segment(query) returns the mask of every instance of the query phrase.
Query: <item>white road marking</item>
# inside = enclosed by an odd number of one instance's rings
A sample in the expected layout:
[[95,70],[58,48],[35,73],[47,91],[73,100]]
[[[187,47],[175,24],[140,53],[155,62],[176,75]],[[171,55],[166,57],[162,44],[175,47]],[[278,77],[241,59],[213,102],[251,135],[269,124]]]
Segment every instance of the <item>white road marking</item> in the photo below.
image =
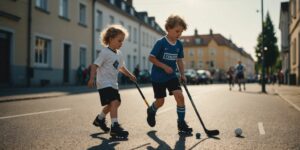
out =
[[71,108],[64,108],[62,109],[52,110],[46,111],[36,112],[23,114],[17,115],[8,116],[0,117],[0,119],[6,119],[20,117],[28,116],[42,114],[55,112],[64,111],[71,110]]
[[300,108],[295,104],[289,100],[279,95],[281,98],[291,105],[297,110],[300,112]]
[[265,135],[265,131],[263,125],[263,123],[262,122],[258,122],[258,126],[259,132],[261,135]]
[[169,107],[167,108],[157,112],[157,115],[161,114],[170,110],[174,108],[175,107]]

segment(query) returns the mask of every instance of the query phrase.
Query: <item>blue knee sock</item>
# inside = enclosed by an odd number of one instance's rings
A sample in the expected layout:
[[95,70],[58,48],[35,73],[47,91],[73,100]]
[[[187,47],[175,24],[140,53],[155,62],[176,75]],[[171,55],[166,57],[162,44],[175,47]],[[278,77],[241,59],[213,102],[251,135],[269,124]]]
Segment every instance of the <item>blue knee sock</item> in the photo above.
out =
[[154,102],[150,107],[150,111],[154,113],[156,113],[157,109],[156,107],[155,109]]
[[178,121],[184,121],[185,119],[185,106],[182,107],[178,106],[177,105],[177,109]]

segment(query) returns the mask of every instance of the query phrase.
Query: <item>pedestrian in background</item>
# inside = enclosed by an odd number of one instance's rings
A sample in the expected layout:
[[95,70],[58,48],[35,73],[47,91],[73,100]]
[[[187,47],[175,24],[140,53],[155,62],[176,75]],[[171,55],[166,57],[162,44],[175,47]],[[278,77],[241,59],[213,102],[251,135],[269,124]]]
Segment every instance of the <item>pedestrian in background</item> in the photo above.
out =
[[[101,105],[104,107],[101,113],[97,115],[93,123],[95,126],[100,127],[103,131],[108,132],[110,129],[110,135],[115,136],[128,137],[128,131],[125,131],[120,125],[118,119],[118,109],[121,103],[120,95],[118,89],[118,73],[119,71],[131,79],[131,80],[136,81],[136,77],[131,73],[127,69],[124,65],[124,61],[120,49],[122,45],[124,40],[128,35],[127,30],[123,27],[119,25],[112,25],[102,31],[101,34],[102,44],[105,48],[101,49],[96,60],[94,62],[91,67],[90,77],[88,83],[88,87],[93,87],[95,83],[94,78],[96,74],[96,84],[100,97]],[[105,116],[110,112],[111,122],[111,129],[107,128]]]
[[234,67],[232,66],[230,66],[227,72],[227,78],[229,85],[229,90],[233,90],[232,89],[234,85]]
[[236,76],[239,88],[239,91],[241,91],[241,85],[242,83],[245,91],[246,89],[246,84],[245,77],[244,73],[246,69],[245,70],[245,66],[240,62],[242,61],[238,61],[238,64],[235,66]]

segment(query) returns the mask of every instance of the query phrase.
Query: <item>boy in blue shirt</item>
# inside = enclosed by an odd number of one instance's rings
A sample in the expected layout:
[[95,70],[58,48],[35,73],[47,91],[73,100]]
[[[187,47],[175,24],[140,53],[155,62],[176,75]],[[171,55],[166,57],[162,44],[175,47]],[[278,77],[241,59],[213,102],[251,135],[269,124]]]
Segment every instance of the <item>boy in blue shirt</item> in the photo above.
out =
[[187,29],[187,26],[184,20],[180,17],[176,15],[171,15],[166,21],[165,28],[167,32],[167,35],[158,40],[155,44],[151,52],[149,57],[149,61],[153,63],[151,74],[152,84],[155,96],[156,101],[147,109],[147,121],[150,127],[154,127],[156,123],[155,118],[156,112],[164,103],[164,99],[166,96],[166,89],[168,89],[170,95],[174,95],[175,99],[177,103],[178,127],[179,132],[191,133],[192,129],[186,124],[185,119],[185,109],[184,96],[183,96],[179,81],[176,75],[175,70],[179,69],[180,77],[180,81],[181,79],[184,83],[186,80],[184,73],[184,65],[182,60],[184,56],[182,43],[178,39],[181,35],[183,31]]
[[236,75],[237,82],[238,80],[239,91],[241,91],[241,83],[243,83],[244,91],[246,90],[245,79],[244,73],[246,69],[245,70],[245,66],[240,62],[242,61],[238,61],[238,63],[235,67]]

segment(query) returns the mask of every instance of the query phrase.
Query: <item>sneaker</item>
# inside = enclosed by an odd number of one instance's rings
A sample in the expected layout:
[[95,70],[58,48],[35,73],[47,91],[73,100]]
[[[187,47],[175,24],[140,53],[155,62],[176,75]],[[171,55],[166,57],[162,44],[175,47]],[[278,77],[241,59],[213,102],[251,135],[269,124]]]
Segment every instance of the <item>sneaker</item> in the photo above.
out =
[[193,129],[189,127],[185,121],[180,121],[176,122],[178,123],[178,128],[179,132],[183,132],[190,133],[194,130]]
[[147,113],[147,122],[150,127],[154,127],[156,123],[155,117],[156,113],[151,110],[153,108],[149,107],[148,106]]
[[105,132],[107,132],[111,129],[107,127],[105,118],[101,120],[97,117],[99,116],[97,116],[94,121],[93,124],[94,126],[99,127]]
[[113,137],[124,137],[124,138],[128,136],[129,135],[128,131],[125,131],[121,126],[119,123],[115,123],[111,126],[110,135]]

